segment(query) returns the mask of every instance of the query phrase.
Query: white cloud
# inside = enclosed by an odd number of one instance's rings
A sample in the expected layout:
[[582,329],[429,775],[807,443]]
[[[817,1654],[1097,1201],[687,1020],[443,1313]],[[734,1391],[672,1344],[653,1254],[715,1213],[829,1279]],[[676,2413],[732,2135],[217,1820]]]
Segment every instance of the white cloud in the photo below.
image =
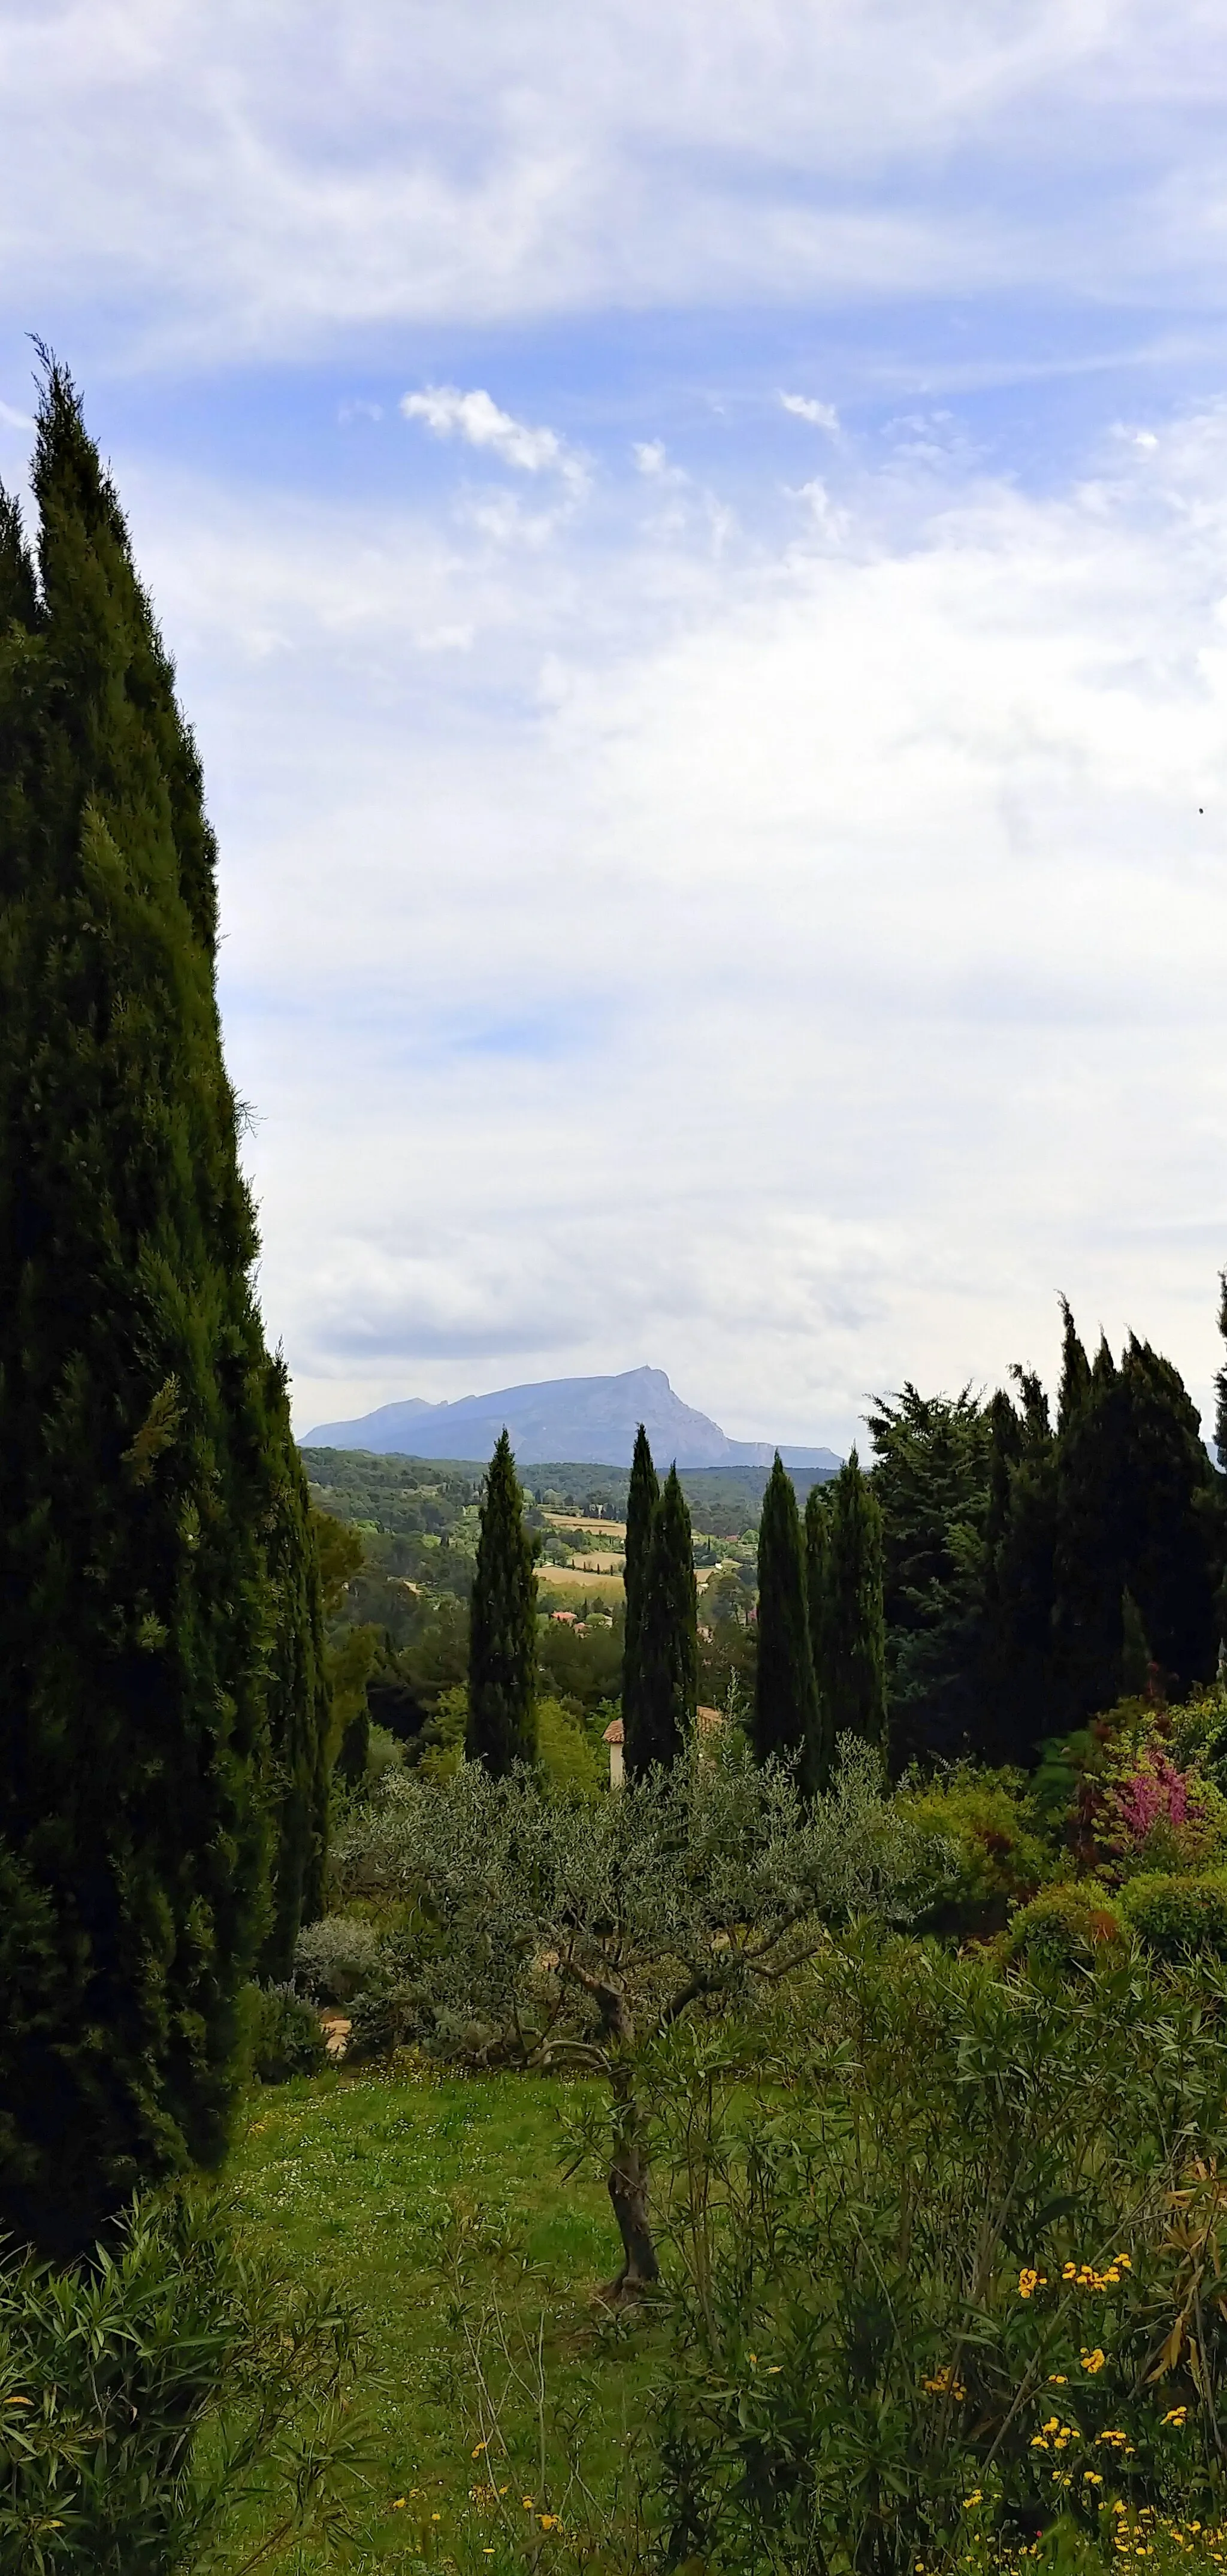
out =
[[581,11],[540,0],[493,12],[484,0],[321,0],[307,13],[273,0],[48,0],[7,10],[0,26],[0,225],[17,330],[35,313],[103,333],[107,357],[278,355],[408,320],[542,315],[598,306],[960,292],[1043,282],[1062,294],[1144,293],[1178,282],[1221,309],[1222,197],[1215,112],[1227,97],[1227,22],[1211,0],[990,0],[970,13],[962,0],[730,0],[600,1]]
[[[298,1373],[304,1423],[407,1392],[442,1395],[539,1373],[656,1361],[733,1431],[846,1438],[874,1386],[998,1378],[1013,1357],[1052,1363],[1058,1287],[1094,1328],[1147,1330],[1205,1391],[1216,1359],[1215,1275],[1227,1242],[1221,968],[1227,922],[1227,412],[1166,424],[1159,452],[1114,439],[1083,480],[1040,500],[982,478],[953,491],[897,457],[877,478],[844,456],[838,547],[819,529],[776,540],[745,504],[718,560],[700,523],[642,529],[637,478],[550,548],[505,559],[478,528],[440,533],[408,511],[339,514],[286,502],[220,511],[207,494],[123,487],[197,721],[223,844],[227,1033],[238,1086],[262,1111],[252,1154],[264,1213],[266,1306]],[[430,650],[448,629],[468,632],[466,653]]]
[[784,410],[833,435],[838,433],[840,424],[837,410],[833,406],[812,398],[781,391],[779,399]]
[[8,428],[25,432],[33,431],[35,424],[33,418],[0,399],[0,424]]
[[588,476],[584,463],[554,431],[546,427],[530,427],[499,408],[488,393],[480,388],[465,392],[451,386],[433,386],[403,397],[400,408],[405,419],[422,421],[440,438],[458,437],[471,446],[491,450],[505,462],[527,473],[557,472],[577,494],[587,488]]

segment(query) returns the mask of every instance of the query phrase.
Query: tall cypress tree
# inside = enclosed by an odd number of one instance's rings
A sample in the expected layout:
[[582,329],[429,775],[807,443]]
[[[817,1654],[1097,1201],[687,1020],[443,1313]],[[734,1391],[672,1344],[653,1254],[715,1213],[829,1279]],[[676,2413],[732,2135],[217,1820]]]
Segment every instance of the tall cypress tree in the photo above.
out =
[[777,1755],[797,1757],[802,1786],[809,1792],[819,1785],[822,1737],[809,1622],[805,1568],[795,1493],[777,1452],[764,1494],[758,1544],[757,1656],[752,1744],[759,1763]]
[[655,1755],[640,1748],[646,1743],[643,1698],[642,1643],[644,1606],[653,1521],[661,1494],[645,1427],[641,1422],[636,1437],[628,1493],[624,1565],[625,1619],[621,1701],[624,1738],[624,1758],[629,1771],[646,1769]]
[[1058,1453],[1044,1392],[1034,1372],[1013,1369],[1021,1401],[1018,1407],[1000,1390],[989,1407],[993,1438],[987,1531],[986,1632],[983,1677],[983,1724],[973,1748],[995,1762],[1031,1766],[1044,1735],[1052,1731],[1052,1675],[1055,1553],[1057,1530]]
[[672,1466],[652,1516],[642,1598],[639,1693],[634,1734],[624,1741],[628,1771],[641,1776],[654,1762],[668,1767],[682,1754],[696,1721],[698,1672],[697,1597],[690,1516],[676,1471]]
[[833,1763],[835,1741],[831,1709],[821,1684],[825,1664],[831,1522],[831,1484],[813,1483],[806,1500],[803,1531],[806,1591],[812,1657],[818,1704],[818,1725],[814,1764],[815,1785],[822,1790],[828,1785]]
[[523,1521],[523,1500],[507,1430],[500,1434],[485,1481],[470,1616],[469,1709],[465,1745],[467,1759],[481,1761],[496,1777],[506,1774],[517,1761],[532,1761],[536,1748],[535,1703],[537,1660],[536,1619],[537,1588],[532,1541]]
[[318,1699],[297,1663],[297,1639],[313,1628],[314,1575],[289,1503],[294,1483],[283,1377],[268,1356],[250,1280],[258,1242],[238,1159],[235,1103],[222,1060],[215,993],[216,851],[203,808],[200,768],[116,501],[64,372],[48,365],[33,476],[40,521],[37,580],[12,503],[0,504],[0,1005],[0,1704],[4,1712],[0,1855],[40,1925],[36,1985],[18,2065],[0,2025],[0,2223],[58,2254],[81,2247],[141,2179],[222,2155],[237,2075],[239,1989],[269,1928],[268,1872],[280,1825],[295,1838],[278,1781],[314,1768]]
[[882,1520],[879,1505],[853,1448],[832,1488],[827,1546],[818,1687],[826,1724],[834,1742],[844,1733],[854,1734],[886,1751],[886,1690]]

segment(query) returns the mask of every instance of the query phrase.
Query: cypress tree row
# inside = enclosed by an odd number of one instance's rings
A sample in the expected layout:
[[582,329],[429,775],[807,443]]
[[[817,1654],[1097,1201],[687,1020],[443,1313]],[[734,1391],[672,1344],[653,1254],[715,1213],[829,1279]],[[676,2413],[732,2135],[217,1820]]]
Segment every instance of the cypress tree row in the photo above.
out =
[[882,1521],[879,1503],[853,1449],[833,1485],[829,1507],[817,1674],[825,1734],[833,1745],[843,1733],[851,1733],[886,1750],[886,1691]]
[[624,1758],[628,1771],[645,1770],[655,1756],[640,1751],[646,1721],[643,1704],[642,1639],[645,1594],[653,1521],[661,1493],[645,1428],[641,1422],[637,1431],[628,1491],[624,1571],[625,1617],[621,1704],[624,1736]]
[[810,1631],[805,1568],[795,1493],[777,1452],[764,1494],[758,1544],[757,1658],[752,1733],[755,1756],[761,1764],[773,1756],[796,1757],[802,1786],[810,1794],[819,1785],[822,1766],[822,1737]]
[[270,1933],[269,1867],[283,1844],[276,1944],[282,1955],[322,1863],[318,1606],[280,1369],[269,1360],[250,1281],[258,1239],[238,1164],[235,1103],[222,1060],[215,994],[216,850],[203,809],[200,769],[115,498],[64,372],[47,365],[33,479],[40,520],[37,581],[13,504],[0,503],[0,1686],[6,1733],[0,1791],[0,1867],[35,1927],[20,2044],[0,2026],[0,2224],[58,2256],[83,2247],[140,2180],[222,2155],[236,2082],[239,1990]]
[[624,1758],[632,1774],[643,1774],[654,1762],[669,1767],[682,1754],[696,1724],[698,1677],[697,1595],[690,1516],[674,1465],[670,1470],[652,1517],[642,1595],[639,1687],[634,1734],[628,1739],[624,1722]]
[[482,1762],[495,1776],[506,1775],[517,1761],[531,1762],[535,1755],[536,1631],[537,1586],[532,1542],[523,1520],[523,1502],[508,1434],[504,1429],[496,1445],[485,1483],[471,1603],[469,1667],[469,1710],[465,1742],[466,1758]]

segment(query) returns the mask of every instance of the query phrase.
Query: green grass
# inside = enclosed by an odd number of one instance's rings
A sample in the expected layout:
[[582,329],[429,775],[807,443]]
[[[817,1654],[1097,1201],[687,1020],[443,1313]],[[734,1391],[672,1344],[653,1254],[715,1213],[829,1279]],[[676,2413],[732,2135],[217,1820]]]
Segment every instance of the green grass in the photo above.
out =
[[[357,2565],[383,2567],[454,2552],[497,2576],[469,2490],[488,2479],[530,2523],[522,2498],[574,2520],[584,2507],[568,2483],[567,2452],[582,2453],[584,2479],[598,2493],[609,2494],[644,2402],[657,2338],[651,2322],[630,2327],[610,2317],[593,2295],[618,2270],[619,2244],[603,2185],[559,2170],[558,2083],[511,2075],[444,2079],[412,2070],[323,2076],[256,2093],[229,2165],[244,2230],[275,2244],[297,2271],[326,2280],[358,2314],[371,2367],[367,2398],[376,2436],[372,2490]],[[480,2344],[489,2395],[483,2412],[473,2342]],[[491,2432],[490,2398],[498,2424],[489,2453],[474,2460],[474,2446]]]

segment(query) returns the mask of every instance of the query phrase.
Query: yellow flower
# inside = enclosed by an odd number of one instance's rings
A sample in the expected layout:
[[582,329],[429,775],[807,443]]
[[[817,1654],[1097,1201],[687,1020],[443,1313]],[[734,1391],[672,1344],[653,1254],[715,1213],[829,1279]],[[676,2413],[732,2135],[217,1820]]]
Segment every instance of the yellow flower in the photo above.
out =
[[551,2514],[541,2514],[539,2518],[541,2528],[546,2532],[557,2528],[557,2517]]
[[977,2488],[963,2500],[964,2509],[969,2509],[978,2505],[983,2499],[981,2489]]
[[1171,2425],[1182,2428],[1188,2415],[1188,2405],[1182,2405],[1170,2410],[1161,2421],[1164,2426]]
[[1081,2355],[1081,2368],[1092,2376],[1096,2374],[1105,2366],[1105,2355],[1102,2348],[1097,2347],[1089,2352],[1084,2350]]
[[1061,2386],[1068,2384],[1067,2375],[1063,2374],[1050,2374],[1048,2384]]
[[401,2509],[405,2507],[406,2503],[406,2499],[403,2495],[392,2500],[392,2505],[391,2509]]
[[488,2449],[488,2441],[483,2440],[473,2447],[471,2454],[472,2459],[476,2459]]

